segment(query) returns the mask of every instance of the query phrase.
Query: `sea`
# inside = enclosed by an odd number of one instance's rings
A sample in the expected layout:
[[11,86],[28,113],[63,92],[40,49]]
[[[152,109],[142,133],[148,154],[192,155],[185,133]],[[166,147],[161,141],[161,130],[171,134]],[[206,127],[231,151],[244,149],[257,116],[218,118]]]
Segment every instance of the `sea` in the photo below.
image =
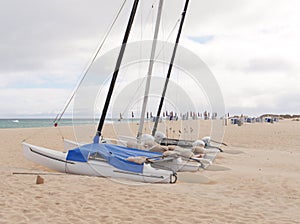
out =
[[[25,128],[44,127],[50,127],[54,125],[53,119],[0,119],[0,128]],[[71,119],[64,119],[59,122],[59,126],[72,126],[73,124],[73,120]]]
[[[54,119],[0,119],[0,129],[15,128],[26,128],[45,127],[50,127],[54,126]],[[82,125],[95,124],[95,126],[98,122],[98,120],[86,119],[78,119],[75,121],[72,119],[63,119],[59,121],[58,126],[74,126]],[[118,119],[106,119],[105,123],[111,123],[120,122],[120,120]],[[121,121],[123,122],[127,122],[133,119],[125,119]]]

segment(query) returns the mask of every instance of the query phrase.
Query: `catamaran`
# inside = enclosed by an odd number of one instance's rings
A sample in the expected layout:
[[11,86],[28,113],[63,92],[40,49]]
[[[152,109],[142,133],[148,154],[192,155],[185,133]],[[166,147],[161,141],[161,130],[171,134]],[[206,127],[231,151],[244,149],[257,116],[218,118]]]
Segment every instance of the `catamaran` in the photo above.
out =
[[[182,30],[183,25],[188,5],[188,0],[186,3],[182,15],[176,39],[171,58],[160,101],[156,116],[154,120],[155,122],[152,131],[152,135],[154,138],[149,137],[149,135],[143,133],[143,128],[145,120],[147,102],[149,93],[155,54],[156,48],[157,37],[159,28],[162,6],[162,1],[160,1],[158,11],[151,53],[150,61],[147,74],[147,78],[146,83],[141,114],[138,131],[136,139],[125,136],[119,136],[120,139],[130,142],[136,142],[142,145],[146,145],[142,142],[146,135],[147,142],[152,141],[164,146],[172,146],[168,148],[170,149],[174,146],[177,146],[177,156],[181,156],[181,160],[177,160],[176,163],[181,163],[181,168],[177,171],[191,171],[191,167],[194,167],[193,171],[197,170],[201,167],[205,167],[210,164],[215,158],[218,152],[222,152],[222,149],[216,146],[210,145],[210,137],[205,137],[201,140],[194,141],[190,140],[174,139],[168,138],[162,133],[157,131],[157,127],[169,81],[172,70],[175,57]],[[194,155],[188,157],[181,155],[186,153],[188,147],[191,152],[195,152],[199,157],[199,153],[203,154],[203,158],[190,158]],[[153,145],[152,143],[151,146],[148,150],[153,150]],[[169,166],[171,162],[169,161],[164,165]],[[158,163],[165,163],[162,159]],[[181,150],[179,148],[187,148]],[[187,170],[186,167],[190,167]],[[171,161],[174,163],[175,161]]]
[[[151,163],[152,167],[158,167],[162,169],[177,171],[198,171],[199,169],[211,164],[212,159],[212,155],[205,155],[205,158],[190,158],[194,155],[188,150],[184,149],[176,148],[173,153],[163,153],[169,149],[160,147],[155,143],[153,139],[151,144],[149,141],[148,134],[144,134],[142,133],[148,98],[153,67],[157,42],[157,38],[159,29],[162,11],[163,4],[163,0],[160,0],[159,2],[157,15],[156,22],[149,63],[145,90],[139,128],[137,138],[134,138],[126,136],[118,136],[119,140],[116,143],[123,146],[141,148],[145,150],[152,151],[157,151],[162,153],[162,157],[160,160],[156,160]],[[177,47],[183,26],[184,20],[188,5],[188,1],[186,1],[181,17],[179,28],[177,36],[172,55],[173,61],[175,56]],[[75,147],[78,143],[72,141],[66,140],[68,145]],[[106,138],[104,142],[109,142],[113,144],[116,142],[115,140],[111,141]],[[103,123],[99,122],[100,130]],[[103,121],[103,117],[101,117],[101,121]],[[146,140],[147,142],[143,141]]]
[[[152,166],[150,165],[164,157],[162,153],[154,152],[149,152],[125,146],[102,142],[102,130],[110,101],[126,47],[126,45],[137,9],[139,0],[134,0],[129,19],[114,71],[97,130],[93,143],[81,145],[73,149],[67,151],[66,153],[33,145],[23,142],[23,150],[26,157],[30,160],[54,170],[67,173],[117,178],[123,178],[136,181],[155,183],[156,182],[175,183],[177,179],[176,174],[177,168],[164,167],[164,169]],[[138,157],[143,158],[141,162],[134,160]],[[188,0],[186,0],[185,9],[188,4]]]

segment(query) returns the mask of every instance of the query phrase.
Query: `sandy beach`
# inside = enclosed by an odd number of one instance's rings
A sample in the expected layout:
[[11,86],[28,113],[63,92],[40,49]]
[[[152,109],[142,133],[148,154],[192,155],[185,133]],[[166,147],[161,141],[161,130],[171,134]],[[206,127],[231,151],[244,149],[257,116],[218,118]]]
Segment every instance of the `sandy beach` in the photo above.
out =
[[[67,138],[74,139],[73,127],[48,128],[0,129],[0,173],[1,177],[0,190],[0,223],[171,223],[300,223],[300,130],[300,122],[289,120],[281,120],[275,124],[263,123],[245,124],[241,126],[233,125],[226,126],[224,141],[229,145],[223,148],[225,152],[219,153],[211,169],[194,173],[180,174],[176,184],[129,184],[104,178],[62,174],[52,172],[43,167],[26,160],[22,153],[21,142],[25,139],[37,145],[42,145],[46,142],[53,148],[62,149],[61,133]],[[41,176],[44,180],[44,184],[36,185],[37,174],[20,174],[20,173],[44,172]],[[108,137],[111,132],[111,126],[107,125],[105,129]]]

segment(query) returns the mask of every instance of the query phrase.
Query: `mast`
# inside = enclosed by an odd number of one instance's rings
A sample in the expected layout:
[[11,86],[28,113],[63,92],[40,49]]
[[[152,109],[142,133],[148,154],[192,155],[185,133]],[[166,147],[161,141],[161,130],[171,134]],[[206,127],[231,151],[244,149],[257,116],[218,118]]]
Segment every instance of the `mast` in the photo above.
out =
[[133,4],[133,5],[125,33],[120,51],[115,68],[107,95],[103,110],[101,116],[97,130],[97,132],[94,138],[94,143],[98,143],[99,142],[99,138],[102,134],[102,130],[107,112],[111,98],[116,81],[119,71],[123,57],[125,51],[126,45],[130,32],[133,22],[136,12],[139,1],[140,0],[135,0]]
[[152,132],[152,136],[154,136],[156,132],[160,115],[164,100],[165,95],[172,69],[176,53],[180,37],[183,25],[185,18],[186,13],[189,1],[190,0],[186,0],[185,3],[184,9],[182,13],[182,16],[178,32],[171,59],[167,75],[165,82],[164,87],[161,98],[157,113],[156,117],[155,118],[155,123]]
[[147,74],[146,88],[145,89],[144,98],[143,102],[141,115],[139,129],[137,134],[137,138],[139,138],[142,134],[145,117],[147,102],[148,102],[148,98],[150,86],[151,79],[154,62],[155,50],[156,52],[157,39],[160,23],[162,11],[163,4],[163,0],[160,0],[159,3],[157,17],[156,22],[155,29],[152,46],[151,52],[150,61]]

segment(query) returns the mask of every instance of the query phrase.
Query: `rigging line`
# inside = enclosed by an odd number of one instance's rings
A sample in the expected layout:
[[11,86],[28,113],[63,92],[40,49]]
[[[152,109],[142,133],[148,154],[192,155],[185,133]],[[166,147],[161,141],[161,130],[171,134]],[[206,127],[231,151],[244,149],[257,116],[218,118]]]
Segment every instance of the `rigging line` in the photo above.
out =
[[168,84],[172,70],[173,65],[175,58],[178,45],[182,30],[188,5],[189,1],[190,0],[186,0],[185,3],[184,9],[181,15],[182,18],[181,19],[179,28],[176,39],[169,67],[162,94],[158,109],[154,126],[152,130],[152,136],[154,136],[157,128],[159,119],[165,96]]
[[33,136],[37,136],[37,133],[40,134],[44,132],[45,132],[46,128],[40,128],[42,129],[37,128],[39,129],[34,129],[35,131],[30,135],[26,137],[22,140],[22,142],[26,142],[27,140],[32,138]]
[[145,24],[148,24],[148,22],[150,19],[149,19],[151,15],[151,21],[152,20],[151,24],[152,28],[150,29],[153,29],[153,9],[156,4],[156,0],[152,2],[152,5],[149,11],[150,12],[148,12],[146,17],[144,17],[145,19],[144,18]]
[[[151,15],[153,14],[153,10],[155,3],[156,5],[156,0],[152,2],[152,6],[147,14],[146,19],[143,19],[146,17],[143,17],[143,13],[141,12],[141,19],[140,17],[141,21],[141,28],[140,26],[141,32],[140,41],[144,40],[143,39],[143,22],[144,20],[146,25],[148,20],[149,20],[150,16]],[[132,95],[132,98],[136,96],[138,92],[143,85],[145,81],[143,79],[139,84],[139,85],[135,91]],[[121,114],[124,115],[127,110],[128,110],[129,106],[129,103],[122,112]],[[140,50],[139,54],[142,55],[142,45],[140,45]],[[139,70],[141,69],[140,66],[141,66],[139,62]],[[144,5],[139,6],[141,7]],[[140,10],[142,11],[144,10]],[[144,29],[146,29],[145,27]]]
[[[171,36],[177,26],[181,19],[179,18],[172,29],[169,35],[168,36],[166,41],[168,41],[168,40]],[[143,80],[138,87],[133,95],[133,96],[137,96],[136,95],[139,90],[143,85],[145,81],[146,80]],[[156,61],[162,51],[163,51],[164,47],[163,45],[155,59],[153,60]],[[127,110],[129,106],[128,104],[127,106],[123,111],[122,115],[124,115]]]
[[[146,24],[150,17],[153,13],[153,9],[156,4],[157,4],[157,0],[155,0],[152,2],[152,6],[149,11],[146,17]],[[143,79],[139,84],[134,93],[132,94],[132,98],[136,97],[138,92],[139,92],[139,90],[143,87],[145,80]],[[127,105],[121,113],[123,116],[127,110],[128,112],[128,109],[130,105],[131,104],[127,104]],[[143,29],[142,28],[142,23],[141,26],[141,34]],[[175,28],[174,26],[173,30],[175,29],[177,24],[175,24]],[[142,41],[142,37],[141,35],[141,39]],[[141,52],[141,47],[140,50]],[[144,64],[144,59],[143,62]],[[140,65],[139,68],[140,70]],[[151,19],[153,20],[153,18]],[[151,22],[153,23],[153,21]],[[145,62],[147,62],[146,60]],[[141,19],[142,21],[142,18]]]
[[[139,82],[139,84],[135,91],[132,95],[131,99],[134,99],[137,95],[137,94],[141,88],[142,86],[143,88],[145,80],[142,80],[140,84]],[[131,104],[127,104],[127,105],[124,109],[122,113],[123,116],[127,110],[128,112],[128,109],[130,105]]]
[[[145,80],[143,79],[139,84],[135,90],[134,93],[133,93],[130,95],[130,99],[136,98],[137,95],[140,89],[143,87]],[[120,67],[120,70],[124,71],[123,72],[123,74],[127,74],[128,72],[128,68],[131,64],[126,64],[128,65],[124,65]],[[127,104],[125,108],[121,111],[121,115],[124,116],[126,111],[128,111],[129,106],[131,106],[131,104]],[[137,63],[135,62],[133,63],[132,64],[133,64]]]
[[99,46],[98,47],[96,52],[91,61],[87,67],[84,71],[82,77],[80,81],[73,92],[70,98],[65,106],[63,110],[60,114],[58,113],[54,121],[53,122],[56,127],[57,125],[57,124],[61,119],[66,110],[69,106],[76,93],[83,81],[86,76],[92,65],[96,59],[107,38],[111,31],[121,12],[127,0],[124,0],[113,21],[105,35],[103,40]]
[[[171,36],[178,24],[180,22],[181,18],[179,18],[176,22],[174,26],[170,32],[166,40],[167,43],[168,41],[169,40]],[[163,45],[157,55],[154,60],[156,61],[157,59],[163,51],[163,50],[165,47],[165,45]]]
[[147,80],[145,88],[144,96],[143,101],[142,110],[141,114],[140,119],[139,129],[137,134],[137,138],[139,138],[142,134],[146,109],[148,102],[148,97],[150,89],[151,78],[153,71],[154,62],[153,60],[155,56],[156,47],[157,43],[157,39],[159,31],[159,27],[161,22],[161,18],[163,6],[163,0],[160,0],[158,8],[157,16],[154,33],[152,45],[151,50],[150,60],[149,62],[147,74]]
[[[129,69],[127,68],[133,64],[133,65],[136,63],[133,63],[131,64],[124,65],[120,67],[120,71],[121,69],[123,73],[121,74],[124,74],[125,77],[128,73],[128,71]],[[136,89],[134,93],[131,94],[129,98],[132,99],[136,97],[137,95],[137,94],[142,86],[144,82],[144,80],[142,80],[142,81]],[[131,104],[127,104],[125,108],[122,110],[121,110],[120,114],[124,117],[126,111],[128,111],[128,109]]]
[[122,61],[125,51],[127,43],[130,33],[134,19],[137,9],[139,1],[140,0],[135,0],[133,4],[132,8],[128,22],[124,36],[122,43],[122,44],[118,58],[115,67],[114,73],[113,73],[111,81],[104,105],[100,119],[96,134],[94,138],[94,143],[98,143],[99,141],[100,135],[102,138],[102,131],[110,102],[113,94],[114,86],[115,86],[119,71]]
[[[142,42],[143,38],[143,33],[144,35],[143,31],[144,27],[143,26],[143,4],[141,3],[141,10],[140,27],[140,42]],[[142,57],[143,47],[141,43],[139,46],[139,58],[141,58]],[[142,72],[141,73],[142,68],[141,67],[141,63],[138,63],[138,75],[139,73],[138,80],[139,80],[139,78]],[[136,104],[136,110],[139,111],[138,104]],[[134,110],[134,105],[132,105],[132,110]],[[152,11],[151,9],[150,12]],[[137,81],[139,82],[141,81]]]
[[[149,20],[151,14],[152,16],[153,12],[154,5],[156,5],[157,1],[158,0],[154,0],[152,3],[152,6],[149,11],[147,16],[146,17],[145,23],[147,24],[148,19]],[[138,92],[141,88],[142,87],[143,87],[145,81],[143,78],[142,80],[139,84],[139,85],[135,91],[132,95],[132,98],[136,97]],[[128,109],[130,105],[128,103],[127,105],[121,114],[124,115],[125,113]],[[142,26],[142,22],[141,25],[141,42],[142,40],[142,29],[143,31]],[[141,50],[142,46],[140,44],[140,56],[141,54]],[[153,23],[153,19],[152,17],[152,21],[151,25]],[[140,69],[140,63],[139,65],[139,71]],[[141,17],[141,21],[143,20]],[[142,13],[141,16],[142,18]],[[144,64],[144,59],[143,62]]]

